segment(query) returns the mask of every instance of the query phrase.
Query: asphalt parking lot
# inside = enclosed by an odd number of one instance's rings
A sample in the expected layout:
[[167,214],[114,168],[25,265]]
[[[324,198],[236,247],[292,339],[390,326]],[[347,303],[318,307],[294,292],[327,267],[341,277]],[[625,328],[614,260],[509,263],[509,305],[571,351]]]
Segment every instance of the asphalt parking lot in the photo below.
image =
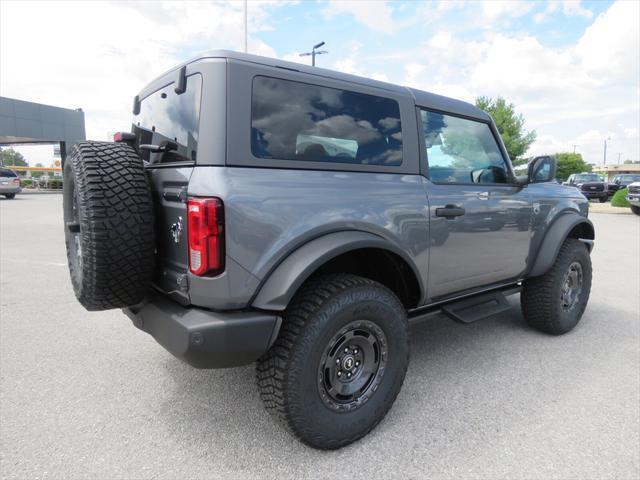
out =
[[4,478],[138,478],[171,479],[194,478],[483,478],[631,479],[640,477],[640,218],[632,215],[592,214],[597,240],[593,256],[594,278],[590,303],[580,325],[568,335],[555,338],[528,330],[518,309],[486,321],[461,326],[441,316],[412,328],[412,360],[402,392],[387,418],[368,437],[338,452],[320,452],[301,445],[269,417],[262,408],[254,381],[253,367],[207,371],[195,370],[172,357],[118,311],[88,313],[75,301],[68,278],[61,221],[61,195],[22,195],[11,201],[0,200],[0,475]]

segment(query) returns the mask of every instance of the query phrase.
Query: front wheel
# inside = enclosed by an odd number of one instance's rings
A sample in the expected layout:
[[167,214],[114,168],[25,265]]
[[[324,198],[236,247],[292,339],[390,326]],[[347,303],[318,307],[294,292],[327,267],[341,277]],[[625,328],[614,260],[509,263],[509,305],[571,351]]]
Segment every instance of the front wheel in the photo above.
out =
[[608,197],[604,196],[606,197],[599,197],[599,203],[606,203],[608,199]]
[[373,281],[352,275],[339,274],[320,277],[305,284],[287,309],[279,336],[275,344],[258,362],[257,375],[258,387],[266,408],[272,413],[306,444],[319,449],[336,449],[352,443],[367,434],[380,422],[392,405],[402,386],[409,360],[408,324],[404,307],[393,293],[383,286]]
[[640,216],[640,206],[636,206],[632,205],[630,207],[632,212],[635,214]]
[[533,327],[546,333],[557,335],[565,333],[573,329],[580,320],[587,304],[590,293],[592,274],[591,258],[585,245],[578,240],[569,238],[562,245],[555,262],[549,271],[541,276],[528,279],[524,282],[521,298],[521,308],[526,321]]
[[13,193],[9,193],[11,194],[4,194],[4,196],[8,199],[13,199],[15,198],[15,194]]

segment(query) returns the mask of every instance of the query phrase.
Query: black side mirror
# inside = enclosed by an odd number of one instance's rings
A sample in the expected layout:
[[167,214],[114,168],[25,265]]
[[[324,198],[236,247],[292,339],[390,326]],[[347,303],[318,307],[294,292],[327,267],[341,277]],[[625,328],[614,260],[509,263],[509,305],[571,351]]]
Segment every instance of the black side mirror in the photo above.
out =
[[554,156],[537,156],[528,165],[528,172],[527,179],[528,183],[537,183],[548,182],[554,180],[557,172],[557,162]]

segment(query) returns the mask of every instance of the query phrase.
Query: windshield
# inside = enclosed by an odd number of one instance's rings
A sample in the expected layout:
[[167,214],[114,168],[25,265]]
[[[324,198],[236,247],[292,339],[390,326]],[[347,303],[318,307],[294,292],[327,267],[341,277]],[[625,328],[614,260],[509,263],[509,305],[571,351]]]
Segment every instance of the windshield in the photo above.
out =
[[599,175],[591,174],[579,174],[581,175],[576,175],[574,181],[579,183],[582,182],[599,182],[601,181],[600,177],[597,176]]
[[627,184],[635,182],[640,182],[640,175],[622,175],[618,177],[618,180],[622,183]]
[[[201,75],[197,74],[187,77],[186,91],[179,95],[175,93],[173,83],[153,93],[142,100],[140,106],[140,113],[133,118],[133,131],[136,135],[138,144],[152,144],[157,145],[164,141],[172,141],[178,143],[178,149],[175,155],[165,155],[162,161],[183,161],[188,160],[195,161],[197,148],[200,111],[201,88],[202,82]],[[149,150],[142,152],[144,159],[149,161]]]

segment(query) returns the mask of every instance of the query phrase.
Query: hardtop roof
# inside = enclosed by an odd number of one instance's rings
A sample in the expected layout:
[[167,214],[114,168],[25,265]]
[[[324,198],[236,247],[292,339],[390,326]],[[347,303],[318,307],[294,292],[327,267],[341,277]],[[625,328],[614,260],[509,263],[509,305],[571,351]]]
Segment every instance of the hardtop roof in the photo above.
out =
[[152,86],[156,86],[160,80],[176,71],[182,67],[209,58],[222,58],[242,61],[292,70],[311,75],[359,84],[398,93],[412,95],[417,106],[474,118],[485,121],[490,121],[490,117],[486,112],[467,102],[436,94],[416,89],[345,73],[319,67],[314,67],[278,59],[227,50],[213,50],[201,54],[167,71],[158,77],[140,92],[140,99],[149,94],[154,90],[149,91]]

